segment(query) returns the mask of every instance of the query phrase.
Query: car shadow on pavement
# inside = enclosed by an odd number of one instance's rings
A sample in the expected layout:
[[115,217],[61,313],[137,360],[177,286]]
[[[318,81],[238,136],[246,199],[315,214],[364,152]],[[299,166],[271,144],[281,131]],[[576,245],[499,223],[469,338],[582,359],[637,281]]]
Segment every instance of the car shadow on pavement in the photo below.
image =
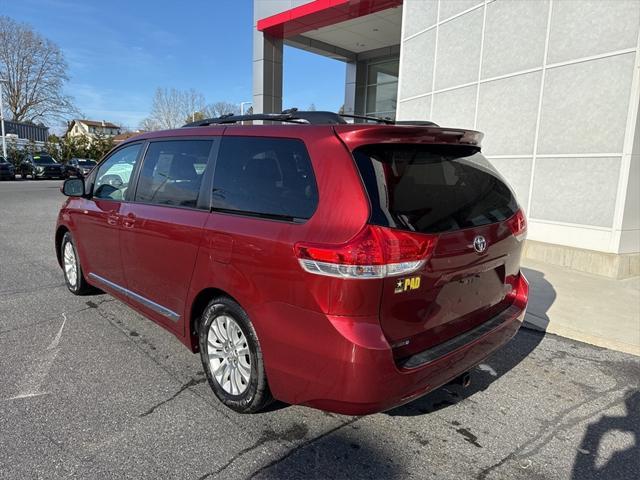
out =
[[515,367],[537,347],[545,336],[543,332],[521,328],[514,338],[471,371],[471,384],[466,388],[454,383],[446,385],[405,405],[390,410],[384,413],[393,416],[413,416],[431,413],[455,404],[487,388],[495,381]]
[[[626,415],[618,416],[610,416],[604,415],[598,420],[588,425],[575,458],[571,480],[588,480],[592,479],[605,480],[616,480],[626,478],[637,478],[640,473],[640,390],[629,390],[625,396]],[[614,442],[622,447],[614,451],[608,459],[603,459],[598,456],[602,445],[608,443],[609,449]],[[629,436],[632,437],[631,444],[627,441]]]
[[[549,321],[546,313],[555,300],[556,292],[554,288],[544,277],[543,273],[533,269],[523,268],[524,273],[530,285],[528,311],[525,319],[525,328],[521,328],[513,339],[494,353],[477,367],[471,371],[471,384],[465,388],[457,384],[448,384],[432,392],[409,403],[386,412],[386,414],[393,416],[414,416],[433,412],[457,403],[485,389],[492,383],[511,370],[530,354],[537,347],[544,337],[544,329]],[[526,328],[530,323],[526,321],[530,316],[530,310],[533,306],[538,320],[533,328]],[[544,323],[540,324],[541,319]]]
[[408,472],[402,469],[394,452],[385,448],[386,443],[381,441],[369,441],[359,434],[357,425],[349,424],[333,431],[333,433],[303,444],[289,452],[285,457],[263,467],[249,477],[255,479],[277,479],[300,478],[310,479],[319,478],[380,479],[398,479],[408,477]]

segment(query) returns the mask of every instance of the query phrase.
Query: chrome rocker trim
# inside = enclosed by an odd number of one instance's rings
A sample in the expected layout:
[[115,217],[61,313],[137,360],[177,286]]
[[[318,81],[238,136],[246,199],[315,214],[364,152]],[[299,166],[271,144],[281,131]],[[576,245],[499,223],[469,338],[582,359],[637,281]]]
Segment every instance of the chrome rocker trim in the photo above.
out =
[[164,316],[173,322],[177,322],[180,318],[179,314],[140,295],[100,276],[94,273],[89,273],[88,276],[93,279],[117,291],[127,297],[132,299],[156,312]]

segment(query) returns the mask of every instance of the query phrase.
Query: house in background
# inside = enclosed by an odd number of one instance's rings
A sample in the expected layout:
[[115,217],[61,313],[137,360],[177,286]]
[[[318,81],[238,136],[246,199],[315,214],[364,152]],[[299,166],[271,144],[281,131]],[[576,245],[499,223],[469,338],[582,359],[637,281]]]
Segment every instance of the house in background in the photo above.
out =
[[106,137],[112,137],[121,134],[121,127],[110,122],[79,119],[74,119],[69,123],[66,136],[75,137],[85,136],[90,138],[94,138],[99,136]]

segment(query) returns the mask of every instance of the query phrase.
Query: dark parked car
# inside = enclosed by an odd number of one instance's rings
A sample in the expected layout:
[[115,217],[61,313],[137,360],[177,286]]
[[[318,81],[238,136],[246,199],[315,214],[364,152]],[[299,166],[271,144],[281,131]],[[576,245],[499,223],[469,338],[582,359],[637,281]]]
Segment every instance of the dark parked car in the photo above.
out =
[[67,177],[74,176],[80,178],[82,178],[90,172],[93,167],[97,164],[94,160],[78,158],[71,158],[65,166]]
[[23,179],[26,179],[29,175],[34,179],[40,179],[65,178],[66,174],[64,166],[56,161],[55,159],[48,154],[44,153],[40,154],[28,155],[27,156],[20,165],[20,173]]
[[[427,124],[400,125],[377,118],[378,124],[349,124],[337,113],[292,111],[275,115],[230,116],[196,122],[180,129],[148,133],[132,138],[111,151],[85,179],[66,179],[62,192],[69,196],[59,212],[54,245],[69,291],[81,295],[98,286],[176,335],[192,352],[199,352],[210,386],[222,403],[239,412],[256,412],[273,399],[353,415],[372,413],[398,406],[454,380],[467,385],[470,370],[514,336],[524,319],[529,286],[520,269],[520,256],[526,234],[526,219],[509,186],[479,151],[482,133]],[[243,120],[270,120],[270,125],[241,125]]]
[[0,155],[0,180],[5,180],[7,179],[12,180],[16,180],[15,168],[13,164],[6,159]]

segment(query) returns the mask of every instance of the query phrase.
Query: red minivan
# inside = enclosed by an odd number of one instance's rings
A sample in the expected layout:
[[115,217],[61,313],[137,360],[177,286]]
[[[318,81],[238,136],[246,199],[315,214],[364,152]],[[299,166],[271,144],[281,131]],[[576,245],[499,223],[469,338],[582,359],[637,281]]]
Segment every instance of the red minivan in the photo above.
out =
[[294,112],[224,117],[193,123],[180,129],[143,134],[115,147],[85,179],[68,179],[62,192],[69,197],[59,213],[55,238],[56,251],[69,290],[75,294],[104,290],[173,333],[193,352],[199,352],[212,390],[225,405],[239,412],[257,412],[274,399],[352,415],[374,413],[396,407],[464,375],[512,337],[523,322],[529,287],[520,269],[520,256],[526,233],[526,219],[509,186],[480,153],[480,132],[443,128],[427,122],[403,124],[367,117],[348,124],[343,117],[329,112]]

